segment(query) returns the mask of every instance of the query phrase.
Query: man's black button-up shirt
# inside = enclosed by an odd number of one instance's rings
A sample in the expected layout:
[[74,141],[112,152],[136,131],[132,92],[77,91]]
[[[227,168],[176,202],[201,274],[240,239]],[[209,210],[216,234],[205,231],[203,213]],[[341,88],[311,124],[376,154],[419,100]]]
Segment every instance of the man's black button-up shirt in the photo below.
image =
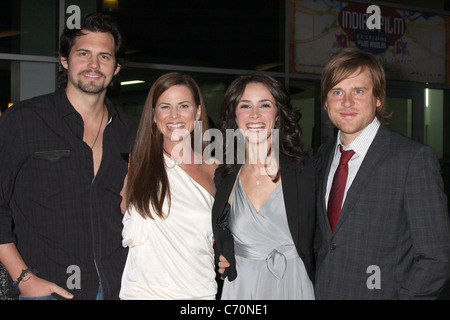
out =
[[121,200],[120,193],[127,170],[127,160],[135,135],[135,124],[129,117],[106,101],[109,118],[103,136],[103,154],[98,173],[94,176],[92,149],[83,141],[84,124],[81,117],[68,100],[64,88],[60,88],[56,92],[18,103],[6,111],[0,118],[0,243],[15,243],[26,264],[38,270],[38,276],[67,289],[78,299],[95,299],[100,281],[105,299],[117,299],[127,251],[121,244],[122,214],[119,207]]

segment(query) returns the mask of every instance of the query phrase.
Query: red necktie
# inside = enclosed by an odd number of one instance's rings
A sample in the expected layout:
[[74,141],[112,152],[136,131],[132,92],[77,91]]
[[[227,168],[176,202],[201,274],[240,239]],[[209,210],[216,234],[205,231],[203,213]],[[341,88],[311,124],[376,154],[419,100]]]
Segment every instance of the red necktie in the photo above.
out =
[[347,179],[348,171],[348,162],[351,158],[355,152],[352,150],[344,151],[340,144],[340,149],[341,155],[339,164],[337,168],[334,176],[332,185],[329,196],[328,203],[328,207],[327,211],[330,224],[333,233],[339,217],[341,210],[344,193]]

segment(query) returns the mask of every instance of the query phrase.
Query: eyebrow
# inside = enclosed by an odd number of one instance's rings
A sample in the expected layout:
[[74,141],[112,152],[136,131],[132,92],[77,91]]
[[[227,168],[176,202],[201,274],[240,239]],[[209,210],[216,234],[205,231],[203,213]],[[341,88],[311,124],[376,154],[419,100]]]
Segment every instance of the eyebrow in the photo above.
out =
[[[187,103],[195,104],[195,102],[187,100],[183,101],[181,101],[177,103],[178,105],[182,104]],[[167,102],[161,102],[156,105],[171,105],[171,103]]]
[[[368,88],[364,86],[359,86],[361,87],[353,87],[352,90],[362,89],[367,90],[368,90]],[[330,90],[330,91],[335,90],[340,90],[342,91],[343,89],[339,87],[335,87],[331,89]]]
[[[76,52],[86,52],[91,53],[92,51],[87,49],[79,48],[81,49],[77,49]],[[99,54],[105,54],[111,56],[113,56],[113,54],[109,52],[99,52]]]
[[[268,102],[266,101],[273,103],[274,103],[272,100],[267,98],[268,99],[262,99],[257,101],[260,102]],[[249,103],[253,101],[250,100],[239,100],[239,102],[237,103],[245,102]]]

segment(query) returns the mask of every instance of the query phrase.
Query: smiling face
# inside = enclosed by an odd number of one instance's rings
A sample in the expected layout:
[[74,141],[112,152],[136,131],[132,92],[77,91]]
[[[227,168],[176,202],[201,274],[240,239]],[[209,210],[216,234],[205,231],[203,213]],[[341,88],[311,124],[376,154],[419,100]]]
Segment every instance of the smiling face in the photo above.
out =
[[375,117],[377,107],[381,105],[380,100],[375,97],[373,93],[373,82],[369,71],[366,68],[362,69],[360,68],[351,75],[337,84],[328,92],[324,106],[328,114],[330,119],[337,128],[341,131],[342,141],[345,145],[349,144],[372,122]]
[[184,85],[174,85],[163,92],[157,100],[154,109],[154,117],[153,119],[157,126],[159,131],[163,134],[164,140],[163,144],[166,151],[171,150],[174,145],[193,131],[195,122],[200,119],[201,113],[201,108],[196,104],[189,88]]
[[77,37],[68,58],[61,57],[61,65],[68,70],[68,77],[67,90],[80,90],[85,93],[92,94],[96,94],[104,92],[112,80],[113,76],[119,72],[120,68],[116,63],[114,52],[114,38],[110,33],[100,32],[92,32],[83,30],[84,35]]
[[270,137],[271,133],[271,129],[274,129],[277,112],[276,102],[273,96],[267,87],[260,83],[248,83],[236,107],[236,123],[239,129],[243,131],[247,141],[251,143],[260,143]]

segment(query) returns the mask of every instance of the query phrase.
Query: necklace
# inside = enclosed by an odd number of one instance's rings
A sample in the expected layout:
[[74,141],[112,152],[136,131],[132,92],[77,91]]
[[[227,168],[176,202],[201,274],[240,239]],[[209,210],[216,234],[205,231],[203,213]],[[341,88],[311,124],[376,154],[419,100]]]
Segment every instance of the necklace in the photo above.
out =
[[256,185],[259,185],[261,181],[260,178],[261,178],[261,174],[257,175],[254,174],[254,173],[247,170],[250,175],[254,177],[256,177]]
[[102,125],[106,107],[104,105],[103,109],[102,116],[98,131],[94,141],[91,147],[91,149],[93,149],[96,143],[100,133]]

